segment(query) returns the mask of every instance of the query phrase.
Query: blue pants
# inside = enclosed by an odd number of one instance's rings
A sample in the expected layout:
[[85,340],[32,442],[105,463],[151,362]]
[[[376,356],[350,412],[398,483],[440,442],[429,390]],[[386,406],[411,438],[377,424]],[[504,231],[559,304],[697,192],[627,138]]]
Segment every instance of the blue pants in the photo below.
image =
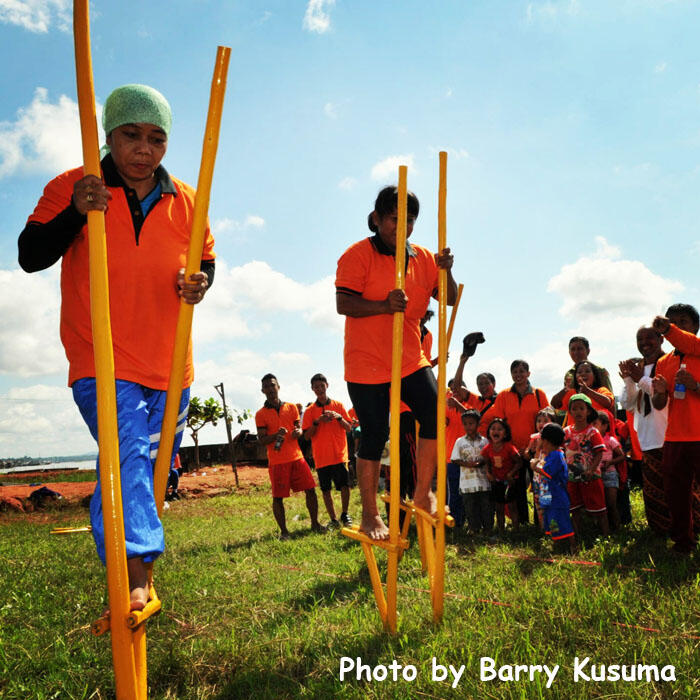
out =
[[450,510],[450,513],[454,519],[456,527],[463,527],[465,518],[462,497],[459,490],[459,484],[461,471],[461,467],[457,464],[452,462],[447,462],[447,504]]
[[[153,490],[153,470],[158,449],[167,392],[151,389],[128,381],[116,380],[116,395],[123,515],[127,558],[142,557],[147,563],[154,560],[164,551],[164,539],[163,528],[158,516]],[[98,440],[97,423],[96,384],[94,378],[84,378],[75,382],[72,387],[74,399],[94,439]],[[97,473],[97,485],[90,504],[92,532],[100,559],[105,563],[104,529],[98,456]],[[171,463],[179,448],[186,420],[189,401],[189,387],[182,392]]]

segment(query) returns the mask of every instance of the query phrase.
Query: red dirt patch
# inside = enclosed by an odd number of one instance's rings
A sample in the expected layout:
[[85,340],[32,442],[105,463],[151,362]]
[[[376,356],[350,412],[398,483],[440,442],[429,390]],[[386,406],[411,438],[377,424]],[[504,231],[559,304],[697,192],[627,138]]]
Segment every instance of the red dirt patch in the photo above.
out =
[[[10,486],[0,486],[0,510],[30,511],[35,509],[29,498],[30,494],[42,486],[46,486],[62,496],[60,504],[79,506],[84,499],[92,495],[96,482],[75,482],[45,481],[47,477],[59,480],[61,476],[60,472],[44,472],[36,474],[36,485],[21,484]],[[183,474],[180,479],[179,492],[184,498],[207,497],[230,493],[236,490],[234,473],[229,465],[219,465]],[[246,491],[255,486],[269,484],[267,468],[238,466],[239,490]],[[25,477],[33,474],[25,472],[21,475]],[[7,479],[11,475],[3,475],[3,479]]]

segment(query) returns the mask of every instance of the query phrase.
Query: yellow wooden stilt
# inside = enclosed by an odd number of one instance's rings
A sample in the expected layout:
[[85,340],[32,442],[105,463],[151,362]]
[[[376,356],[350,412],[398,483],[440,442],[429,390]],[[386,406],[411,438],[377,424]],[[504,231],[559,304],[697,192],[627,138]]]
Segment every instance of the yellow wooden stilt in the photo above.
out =
[[[407,544],[399,529],[400,491],[400,460],[399,433],[404,312],[396,312],[393,316],[392,341],[392,361],[390,407],[390,489],[389,538],[387,542],[373,540],[355,528],[343,528],[340,533],[362,542],[379,611],[386,630],[393,634],[397,632],[397,617],[398,563]],[[403,290],[405,286],[406,246],[407,230],[407,166],[399,166],[399,174],[397,204],[397,224],[395,262],[395,288]],[[374,546],[387,549],[387,570],[386,599],[381,583],[373,550]]]
[[[443,614],[445,559],[445,528],[446,476],[446,446],[445,441],[446,419],[446,376],[447,342],[446,325],[447,284],[447,270],[440,269],[438,275],[438,315],[439,333],[437,419],[437,511],[438,522],[435,528],[434,568],[431,583],[434,622],[440,622]],[[446,249],[446,183],[447,153],[442,150],[439,154],[438,248],[438,251]]]
[[[109,293],[104,215],[102,211],[89,211],[88,216],[90,295],[97,398],[98,439],[109,602],[112,618],[112,649],[117,699],[140,700],[145,698],[137,678],[132,633],[125,624],[130,602],[122,507],[114,366],[110,318]],[[85,174],[101,177],[90,44],[88,0],[74,0],[74,33],[77,85]]]
[[447,332],[447,337],[445,350],[446,354],[449,350],[454,325],[462,294],[465,285],[459,282],[458,287],[457,296],[451,312],[450,319]]
[[[207,213],[208,209],[226,86],[226,79],[231,48],[218,46],[214,72],[211,87],[209,109],[205,130],[203,148],[193,214],[192,228],[184,278],[189,281],[190,275],[200,270],[201,260],[205,239]],[[165,496],[183,384],[187,354],[190,338],[194,306],[181,300],[178,317],[166,403],[154,473],[154,492],[159,515],[161,515]]]

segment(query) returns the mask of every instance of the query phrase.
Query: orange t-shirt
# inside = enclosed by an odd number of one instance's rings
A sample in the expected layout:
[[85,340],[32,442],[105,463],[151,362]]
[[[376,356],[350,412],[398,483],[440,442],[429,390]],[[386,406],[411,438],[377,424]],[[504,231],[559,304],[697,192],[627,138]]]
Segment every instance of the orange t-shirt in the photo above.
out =
[[[185,266],[189,246],[195,190],[172,177],[176,194],[164,192],[144,220],[137,243],[127,197],[122,186],[108,186],[112,196],[105,217],[111,327],[116,378],[141,384],[153,389],[164,390],[168,388],[173,346],[180,304],[176,289],[177,270]],[[69,364],[69,386],[82,377],[95,377],[90,304],[87,224],[85,224],[63,256],[61,270],[61,314],[60,335]],[[83,168],[77,168],[60,175],[49,182],[28,222],[48,223],[70,204],[75,182],[83,177]],[[187,356],[183,387],[193,382],[191,339]],[[214,260],[212,235],[207,228],[202,260]]]
[[[345,381],[368,384],[384,383],[391,381],[391,363],[393,314],[379,314],[358,318],[346,316],[344,340]],[[421,368],[430,366],[421,349],[420,320],[425,313],[431,296],[436,292],[438,281],[438,269],[434,254],[421,246],[413,245],[411,255],[407,255],[407,270],[405,276],[405,291],[408,301],[404,317],[401,377],[407,376]],[[366,238],[350,246],[339,259],[335,283],[337,291],[360,295],[362,298],[374,301],[384,300],[395,287],[395,257],[379,252],[372,238]]]
[[274,442],[266,445],[269,466],[295,461],[304,458],[297,440],[289,435],[297,426],[300,420],[299,414],[296,404],[282,402],[278,410],[271,406],[266,402],[264,406],[256,412],[255,423],[257,428],[265,428],[268,436],[274,434],[282,427],[287,428],[287,434],[279,450],[274,450]]
[[528,446],[530,438],[535,426],[535,417],[540,410],[549,404],[546,394],[540,389],[534,389],[520,400],[519,396],[513,388],[509,390],[504,390],[499,393],[494,404],[484,415],[482,425],[488,426],[492,419],[496,417],[506,418],[511,430],[513,444],[521,451]]
[[683,358],[675,352],[664,355],[658,360],[656,368],[656,376],[662,375],[666,379],[668,394],[668,423],[665,437],[665,441],[676,442],[691,442],[700,441],[700,393],[686,387],[686,398],[681,400],[674,398],[675,375],[679,369],[682,362],[686,365],[686,369],[696,380],[700,381],[700,339],[690,333],[683,331],[672,324],[669,330],[664,336],[680,353],[684,353]]
[[454,445],[459,438],[464,436],[465,432],[461,419],[462,414],[459,410],[449,404],[446,408],[446,432],[445,437],[447,462],[449,462],[453,451]]
[[[338,420],[319,422],[311,439],[313,459],[316,469],[349,461],[348,460],[347,433]],[[315,402],[308,406],[303,415],[302,429],[307,430],[327,410],[333,411],[341,415],[344,420],[351,424],[352,419],[341,402],[330,399],[327,404],[322,406]]]
[[426,329],[426,332],[422,340],[421,345],[422,350],[427,361],[432,364],[432,351],[433,337],[431,332]]
[[472,392],[468,392],[467,398],[464,404],[466,408],[478,410],[481,415],[478,430],[479,434],[486,436],[486,432],[488,427],[484,419],[485,414],[493,405],[498,395],[497,392],[493,397],[493,399],[485,399],[478,395]]

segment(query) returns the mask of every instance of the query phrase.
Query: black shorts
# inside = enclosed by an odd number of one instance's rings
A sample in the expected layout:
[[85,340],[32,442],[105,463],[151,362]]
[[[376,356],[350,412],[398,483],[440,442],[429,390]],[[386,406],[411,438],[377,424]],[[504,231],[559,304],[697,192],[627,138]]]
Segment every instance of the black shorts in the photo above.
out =
[[330,491],[334,483],[336,488],[339,492],[343,487],[349,486],[349,477],[347,468],[345,463],[337,463],[339,464],[328,465],[321,468],[317,468],[316,472],[318,477],[321,492]]
[[[348,392],[360,423],[361,435],[358,457],[374,461],[379,460],[389,435],[390,382],[379,384],[364,384],[347,382]],[[420,426],[419,437],[426,439],[437,439],[437,383],[431,368],[424,367],[403,378],[401,382],[401,398],[409,407]]]
[[517,490],[519,479],[516,479],[512,486],[508,486],[507,483],[500,481],[491,482],[491,497],[494,502],[500,504],[513,503],[517,497]]

